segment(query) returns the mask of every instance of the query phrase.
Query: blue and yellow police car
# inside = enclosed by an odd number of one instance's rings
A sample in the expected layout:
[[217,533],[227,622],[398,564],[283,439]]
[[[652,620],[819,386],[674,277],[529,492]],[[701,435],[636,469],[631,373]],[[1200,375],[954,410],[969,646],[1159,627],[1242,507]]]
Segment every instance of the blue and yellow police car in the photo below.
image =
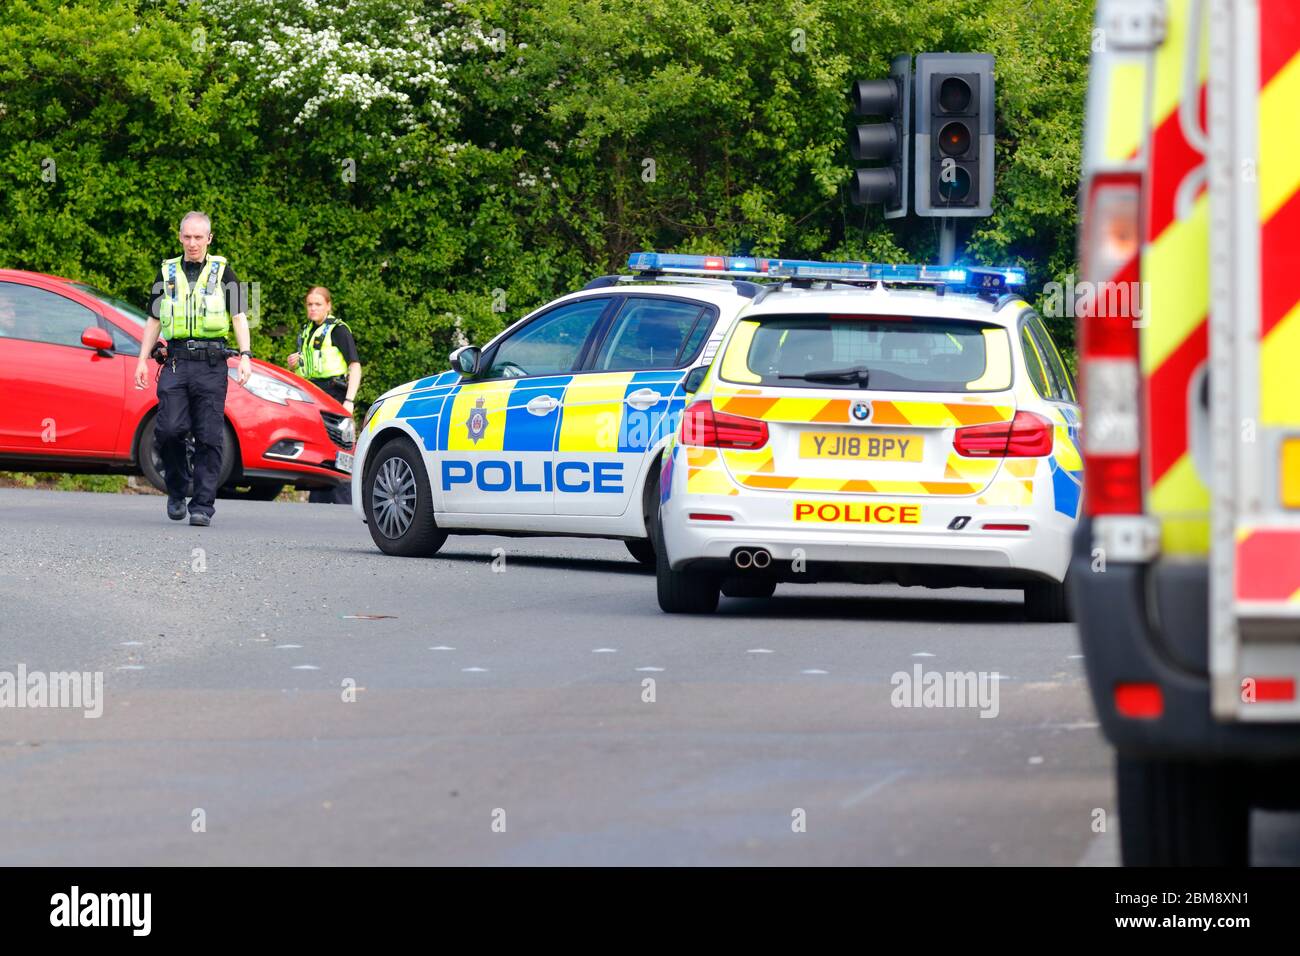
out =
[[603,277],[526,315],[484,346],[459,348],[451,354],[449,370],[392,388],[371,405],[358,438],[353,475],[353,505],[382,552],[402,556],[432,555],[451,534],[498,533],[622,538],[635,559],[652,566],[655,558],[649,531],[658,502],[659,457],[685,406],[684,378],[708,363],[734,320],[766,289],[752,280],[761,272],[761,259],[637,254],[628,261],[633,274]]

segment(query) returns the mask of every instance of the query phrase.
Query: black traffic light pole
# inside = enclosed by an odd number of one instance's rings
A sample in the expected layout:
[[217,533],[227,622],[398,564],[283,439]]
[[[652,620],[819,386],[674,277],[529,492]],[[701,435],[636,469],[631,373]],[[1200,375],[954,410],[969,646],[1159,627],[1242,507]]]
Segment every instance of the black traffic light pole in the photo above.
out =
[[956,256],[957,220],[952,217],[942,217],[940,221],[939,264],[945,266],[953,264]]

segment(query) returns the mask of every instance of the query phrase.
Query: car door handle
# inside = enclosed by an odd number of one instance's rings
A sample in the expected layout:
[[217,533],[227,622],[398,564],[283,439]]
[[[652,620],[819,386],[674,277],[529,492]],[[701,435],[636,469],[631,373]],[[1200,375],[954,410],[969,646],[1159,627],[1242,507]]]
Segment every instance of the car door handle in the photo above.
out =
[[526,406],[527,410],[532,414],[539,416],[547,415],[558,407],[559,403],[556,399],[548,395],[539,395],[530,400]]
[[657,391],[647,388],[643,388],[629,394],[626,399],[626,403],[639,410],[645,410],[659,403],[662,399],[662,395]]

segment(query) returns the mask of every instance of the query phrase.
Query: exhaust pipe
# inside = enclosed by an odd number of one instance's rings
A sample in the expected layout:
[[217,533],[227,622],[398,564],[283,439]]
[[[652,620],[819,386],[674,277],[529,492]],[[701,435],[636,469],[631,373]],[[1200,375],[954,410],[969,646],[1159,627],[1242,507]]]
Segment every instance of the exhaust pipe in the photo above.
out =
[[733,552],[733,563],[736,568],[743,570],[752,568],[760,571],[770,566],[772,558],[769,551],[762,548],[751,550],[741,548]]

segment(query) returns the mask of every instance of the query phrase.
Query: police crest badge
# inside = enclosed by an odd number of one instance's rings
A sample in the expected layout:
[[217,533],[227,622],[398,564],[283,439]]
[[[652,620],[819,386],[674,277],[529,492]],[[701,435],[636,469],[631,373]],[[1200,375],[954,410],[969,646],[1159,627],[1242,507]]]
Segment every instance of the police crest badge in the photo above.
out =
[[484,398],[479,396],[465,423],[467,427],[468,437],[476,444],[482,437],[488,425],[488,421]]

